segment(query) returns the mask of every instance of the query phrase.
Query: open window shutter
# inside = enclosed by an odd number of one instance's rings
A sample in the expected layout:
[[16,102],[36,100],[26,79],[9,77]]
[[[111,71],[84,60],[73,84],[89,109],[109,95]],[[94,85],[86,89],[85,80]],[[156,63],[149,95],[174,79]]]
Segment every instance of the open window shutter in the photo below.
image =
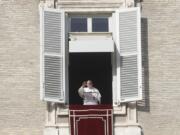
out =
[[117,30],[116,36],[117,54],[117,96],[118,102],[124,102],[140,100],[142,99],[142,77],[141,72],[142,68],[141,59],[141,48],[140,17],[140,9],[138,8],[129,8],[127,9],[119,10],[115,13],[116,18]]
[[40,96],[41,94],[41,99],[45,101],[58,102],[64,103],[65,102],[66,92],[66,70],[66,60],[65,55],[66,57],[65,40],[65,17],[64,12],[58,9],[42,9],[44,8],[40,9],[40,24],[41,46],[40,50],[41,50],[40,62],[41,70],[40,68],[41,75],[41,79],[40,81],[41,85],[41,89]]

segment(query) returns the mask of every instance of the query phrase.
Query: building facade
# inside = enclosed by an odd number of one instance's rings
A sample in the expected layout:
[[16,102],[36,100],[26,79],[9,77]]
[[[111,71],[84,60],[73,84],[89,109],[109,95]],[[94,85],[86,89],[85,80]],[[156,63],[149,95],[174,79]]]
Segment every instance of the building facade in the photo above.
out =
[[[1,7],[1,26],[1,55],[1,94],[0,98],[1,102],[0,120],[0,134],[6,134],[39,135],[43,134],[48,135],[70,135],[69,109],[67,104],[53,102],[43,102],[39,100],[40,80],[40,69],[41,65],[40,54],[40,42],[41,36],[38,35],[42,29],[39,23],[41,14],[40,9],[63,9],[73,17],[75,12],[81,15],[87,15],[92,14],[87,18],[91,18],[95,11],[100,14],[106,16],[118,9],[131,9],[136,6],[141,7],[141,15],[142,13],[141,24],[142,66],[142,83],[143,81],[142,94],[143,100],[139,101],[128,102],[114,103],[116,97],[112,94],[116,88],[112,88],[111,97],[107,102],[104,99],[104,103],[110,103],[113,105],[113,122],[112,126],[114,135],[127,135],[131,134],[158,135],[166,134],[179,135],[178,129],[180,121],[178,116],[179,108],[179,94],[178,90],[179,82],[179,61],[178,63],[179,49],[178,44],[180,40],[178,36],[180,31],[178,25],[180,21],[178,7],[180,3],[175,0],[146,1],[116,0],[109,1],[103,0],[95,1],[91,0],[87,1],[79,0],[81,1],[60,0],[34,1],[30,2],[25,0],[15,1],[0,1]],[[84,39],[76,33],[70,33],[71,44],[76,45],[75,39]],[[101,39],[110,37],[112,36],[104,32],[104,35],[85,35],[85,38],[92,38],[97,37]],[[77,100],[70,96],[68,101],[72,103]],[[116,81],[112,83],[112,87],[117,86]],[[77,51],[76,47],[70,51]],[[107,47],[107,50],[114,50],[112,49]],[[116,79],[114,75],[111,80]],[[107,43],[112,43],[108,39]],[[90,31],[91,27],[86,28]],[[111,70],[113,71],[113,66]]]

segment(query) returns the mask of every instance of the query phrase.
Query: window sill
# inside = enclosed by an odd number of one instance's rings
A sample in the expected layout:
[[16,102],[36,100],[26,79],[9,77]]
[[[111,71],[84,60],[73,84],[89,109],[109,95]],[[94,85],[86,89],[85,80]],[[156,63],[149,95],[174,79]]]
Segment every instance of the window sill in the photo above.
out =
[[74,36],[78,35],[77,36],[83,35],[81,36],[85,35],[83,36],[90,35],[100,35],[98,36],[108,35],[112,36],[112,32],[69,32],[70,37],[74,35]]
[[[113,115],[126,115],[127,113],[126,109],[126,105],[124,104],[120,106],[113,106]],[[58,107],[57,110],[56,114],[58,115],[56,116],[68,116],[69,114],[69,107],[65,108]]]
[[124,104],[120,106],[113,106],[113,114],[116,115],[126,115],[127,113],[126,109],[126,105]]
[[65,110],[62,110],[58,112],[57,113],[58,116],[68,116],[69,114],[69,109]]

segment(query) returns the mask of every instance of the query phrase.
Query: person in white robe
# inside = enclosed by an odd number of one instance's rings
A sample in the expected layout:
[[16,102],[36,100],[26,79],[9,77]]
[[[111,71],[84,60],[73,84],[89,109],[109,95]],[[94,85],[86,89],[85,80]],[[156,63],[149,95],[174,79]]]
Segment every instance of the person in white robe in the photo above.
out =
[[101,103],[101,95],[98,89],[94,87],[93,86],[93,82],[90,80],[86,81],[88,82],[83,82],[82,85],[78,90],[79,96],[83,98],[83,105],[97,105]]

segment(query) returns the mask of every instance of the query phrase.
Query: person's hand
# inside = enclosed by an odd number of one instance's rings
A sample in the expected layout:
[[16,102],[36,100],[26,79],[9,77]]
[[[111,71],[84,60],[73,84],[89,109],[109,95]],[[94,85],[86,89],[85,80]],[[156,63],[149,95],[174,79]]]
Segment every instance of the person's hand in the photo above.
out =
[[95,93],[93,93],[92,96],[94,100],[97,98],[97,94]]
[[82,86],[83,88],[86,87],[87,84],[86,81],[83,81],[81,88]]

